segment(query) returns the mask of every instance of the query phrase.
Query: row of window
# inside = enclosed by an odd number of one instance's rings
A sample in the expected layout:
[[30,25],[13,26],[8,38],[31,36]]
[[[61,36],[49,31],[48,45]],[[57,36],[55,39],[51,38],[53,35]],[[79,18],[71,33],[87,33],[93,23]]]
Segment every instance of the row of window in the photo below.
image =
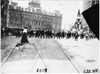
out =
[[35,21],[36,22],[32,21],[34,22],[30,21],[21,21],[21,19],[15,19],[17,20],[13,19],[14,20],[10,19],[10,23],[15,24],[29,24],[27,23],[32,24],[42,26],[47,26],[45,25],[50,24],[45,22],[41,22]]
[[54,18],[52,17],[46,16],[38,15],[26,14],[26,15],[22,13],[23,14],[19,13],[10,12],[10,15],[8,16],[20,17],[22,16],[22,18],[33,19],[45,19],[52,20]]
[[23,15],[23,18],[34,19],[46,19],[51,20],[52,18],[44,16],[38,15],[30,15],[32,16],[28,15]]

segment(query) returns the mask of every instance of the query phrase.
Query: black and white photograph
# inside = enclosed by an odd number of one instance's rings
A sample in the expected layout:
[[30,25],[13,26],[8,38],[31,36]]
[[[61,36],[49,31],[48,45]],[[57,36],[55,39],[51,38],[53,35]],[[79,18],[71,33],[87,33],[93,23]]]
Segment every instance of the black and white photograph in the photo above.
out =
[[25,74],[44,73],[58,73],[73,74],[71,73],[80,74],[99,74],[100,72],[100,66],[99,59],[100,61],[99,52],[100,54],[99,47],[100,43],[99,32],[99,0],[2,0],[0,1],[1,9],[1,16],[1,21],[0,19],[1,25],[0,24],[1,30],[1,42],[1,48],[0,52],[1,56],[1,67],[0,74]]

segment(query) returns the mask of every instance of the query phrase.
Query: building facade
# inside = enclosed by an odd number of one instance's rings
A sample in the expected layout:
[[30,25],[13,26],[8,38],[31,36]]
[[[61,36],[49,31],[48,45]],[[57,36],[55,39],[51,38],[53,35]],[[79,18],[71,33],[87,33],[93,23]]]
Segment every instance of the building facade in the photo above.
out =
[[7,27],[14,28],[18,28],[16,27],[22,28],[26,26],[30,29],[51,29],[57,31],[57,30],[61,30],[62,15],[62,14],[53,13],[47,12],[40,7],[40,2],[37,0],[38,1],[30,0],[29,5],[29,7],[25,8],[23,8],[16,6],[9,5],[9,13],[7,14],[9,14],[8,18]]
[[[83,12],[90,8],[91,7],[99,3],[99,0],[83,0]],[[89,27],[86,21],[82,15],[82,27],[84,28],[85,32],[91,32]]]
[[93,6],[94,6],[94,5],[99,3],[99,0],[83,0],[83,11],[84,11]]
[[6,27],[7,21],[7,14],[8,10],[9,0],[1,0],[1,27]]

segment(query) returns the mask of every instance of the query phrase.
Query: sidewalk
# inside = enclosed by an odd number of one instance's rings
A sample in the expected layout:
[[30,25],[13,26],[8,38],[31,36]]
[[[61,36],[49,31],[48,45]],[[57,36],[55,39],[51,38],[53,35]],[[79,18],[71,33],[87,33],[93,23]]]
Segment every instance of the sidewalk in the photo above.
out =
[[99,40],[95,39],[89,40],[88,41],[80,39],[77,41],[76,41],[73,39],[56,39],[62,46],[65,50],[66,52],[70,57],[72,59],[79,65],[82,66],[80,67],[86,70],[88,69],[89,70],[93,70],[98,69],[99,71]]

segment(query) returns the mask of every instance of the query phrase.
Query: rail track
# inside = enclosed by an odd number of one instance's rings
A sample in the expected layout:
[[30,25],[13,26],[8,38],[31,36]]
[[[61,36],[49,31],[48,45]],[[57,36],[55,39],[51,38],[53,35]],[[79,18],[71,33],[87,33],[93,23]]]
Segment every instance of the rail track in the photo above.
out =
[[[33,43],[33,45],[35,49],[37,52],[36,56],[35,57],[34,62],[31,66],[30,69],[33,68],[36,62],[38,57],[40,57],[45,67],[44,73],[45,71],[46,73],[48,68],[45,61],[44,60],[43,56],[40,54],[43,49],[44,44],[43,46],[42,44],[38,50],[37,46]],[[55,39],[55,42],[57,45],[61,50],[66,57],[71,63],[75,69],[76,69],[78,73],[82,73],[82,71],[79,66],[79,65],[76,64],[69,56],[70,55],[68,55],[64,52],[63,47],[62,49],[60,45]],[[5,58],[1,64],[2,67],[7,61],[9,59],[13,52],[16,48],[16,45],[13,49],[6,58],[6,60]],[[19,48],[18,50],[23,50],[25,46],[24,44],[22,48],[21,49],[19,45]],[[32,71],[31,69],[30,72]],[[37,71],[38,73],[38,70]],[[40,71],[39,70],[39,72],[40,72]]]
[[[37,51],[37,53],[34,60],[34,64],[30,67],[33,68],[34,65],[34,66],[37,60],[38,57],[40,57],[42,60],[45,66],[45,72],[47,72],[47,67],[43,59],[43,57],[40,55],[42,48],[43,45],[40,46],[39,50],[37,48],[35,44],[32,45],[33,45],[36,51]],[[19,46],[16,46],[15,44],[14,48],[11,50],[11,52],[6,56],[6,58],[3,60],[3,62],[1,63],[1,68],[8,60],[12,54],[13,52],[16,48],[19,47],[18,50],[20,50],[20,51],[23,50],[23,48],[25,47],[25,45],[23,45],[23,47],[20,47],[20,45]],[[22,45],[21,45],[22,46]],[[30,72],[31,72],[31,71]]]
[[73,61],[70,57],[63,49],[63,47],[62,49],[60,45],[55,39],[55,42],[61,50],[66,57],[67,59],[68,57],[68,59],[77,71],[79,73],[83,73],[83,71],[78,64],[75,63],[75,61]]

